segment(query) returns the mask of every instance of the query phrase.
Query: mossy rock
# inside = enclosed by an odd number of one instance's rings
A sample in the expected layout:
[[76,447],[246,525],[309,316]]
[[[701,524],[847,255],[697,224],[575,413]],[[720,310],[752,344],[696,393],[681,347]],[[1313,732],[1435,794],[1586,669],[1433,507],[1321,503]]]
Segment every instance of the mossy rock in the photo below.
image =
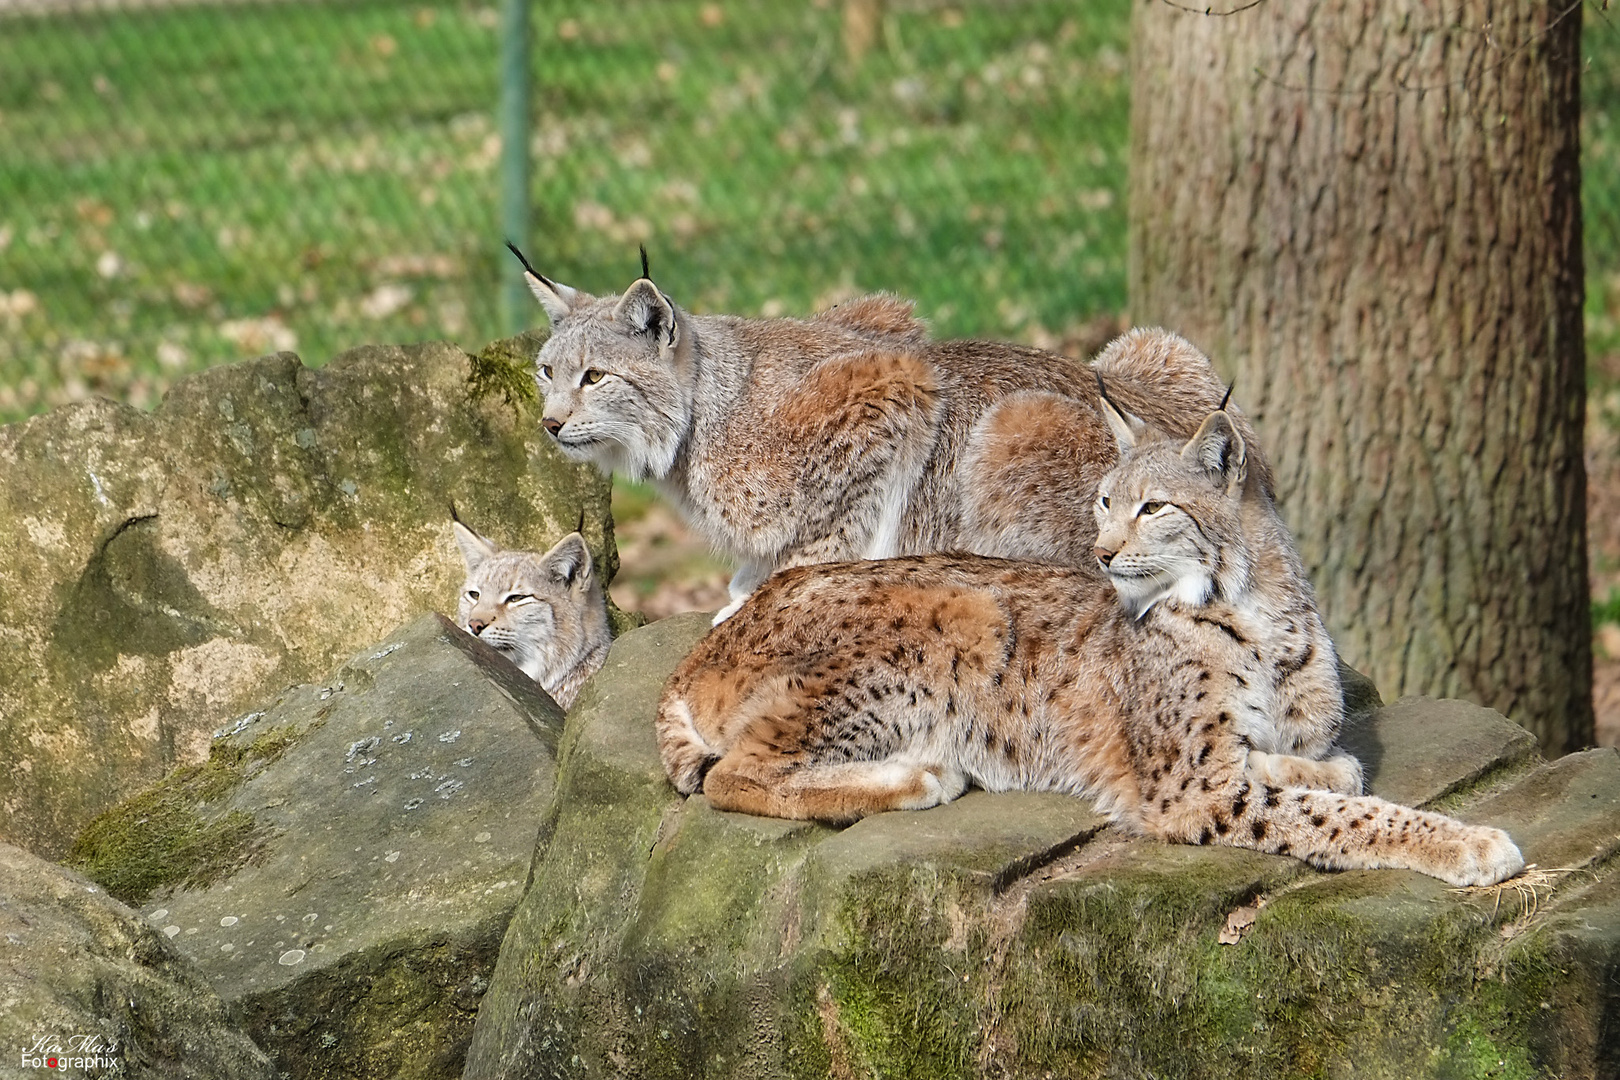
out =
[[276,1070],[268,1057],[248,1038],[238,1019],[190,963],[142,918],[84,877],[6,844],[0,844],[0,945],[6,959],[0,965],[0,1043],[7,1055],[0,1072],[7,1076],[65,1075],[155,1080],[213,1080],[222,1076],[246,1080],[276,1080]]
[[288,352],[209,370],[180,381],[150,415],[98,398],[0,429],[0,802],[0,835],[49,857],[61,858],[70,839],[96,814],[180,765],[203,765],[213,729],[283,687],[313,678],[424,610],[451,610],[464,572],[448,523],[452,501],[466,521],[508,546],[544,549],[581,522],[605,580],[616,571],[607,478],[558,454],[522,394],[533,335],[493,344],[474,357],[447,343],[359,348],[311,370]]
[[1529,734],[1496,713],[1463,703],[1411,700],[1384,707],[1354,680],[1347,742],[1365,759],[1373,792],[1442,806],[1468,820],[1507,827],[1533,863],[1561,869],[1508,889],[1460,890],[1406,871],[1320,873],[1295,860],[1239,850],[1172,846],[1124,837],[1080,801],[1055,795],[970,793],[943,808],[874,816],[844,829],[715,812],[701,796],[683,800],[664,780],[650,723],[662,680],[707,627],[693,615],[651,625],[617,641],[603,674],[570,714],[549,830],[479,1014],[464,1076],[471,1080],[517,1077],[1539,1077],[1613,1075],[1620,1005],[1610,988],[1620,930],[1620,887],[1607,868],[1620,843],[1620,754],[1608,749],[1542,763]]
[[552,796],[562,713],[544,692],[506,659],[444,618],[431,614],[368,647],[319,683],[296,687],[222,731],[206,766],[184,768],[93,821],[74,846],[83,869],[109,888],[122,891],[197,969],[202,980],[245,1017],[246,1028],[287,1076],[443,1080],[459,1076],[476,1006],[493,970],[500,941],[523,887]]

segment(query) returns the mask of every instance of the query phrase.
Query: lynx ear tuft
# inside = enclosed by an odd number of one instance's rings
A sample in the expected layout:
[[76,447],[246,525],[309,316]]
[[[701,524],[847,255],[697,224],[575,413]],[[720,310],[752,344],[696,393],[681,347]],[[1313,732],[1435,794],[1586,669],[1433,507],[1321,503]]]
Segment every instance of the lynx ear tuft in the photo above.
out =
[[555,323],[572,312],[582,297],[578,290],[552,281],[535,270],[520,250],[508,240],[506,245],[523,265],[525,281],[531,292],[545,309],[551,321]]
[[1146,428],[1145,421],[1117,407],[1108,396],[1101,373],[1094,372],[1097,379],[1099,395],[1099,409],[1113,434],[1116,440],[1119,453],[1123,455],[1126,451],[1133,448],[1139,443]]
[[673,347],[677,342],[678,330],[674,306],[650,279],[642,278],[635,282],[625,293],[614,310],[612,318],[623,323],[632,333],[649,335],[655,339],[661,349]]
[[1246,446],[1227,413],[1218,411],[1209,415],[1181,453],[1184,460],[1192,460],[1213,476],[1221,478],[1228,493],[1242,485],[1246,477]]
[[491,541],[475,532],[460,521],[452,505],[452,531],[469,573],[500,551],[499,547]]
[[558,582],[576,592],[580,592],[589,585],[593,570],[592,559],[584,539],[580,533],[574,532],[565,537],[542,557],[542,564],[545,572]]

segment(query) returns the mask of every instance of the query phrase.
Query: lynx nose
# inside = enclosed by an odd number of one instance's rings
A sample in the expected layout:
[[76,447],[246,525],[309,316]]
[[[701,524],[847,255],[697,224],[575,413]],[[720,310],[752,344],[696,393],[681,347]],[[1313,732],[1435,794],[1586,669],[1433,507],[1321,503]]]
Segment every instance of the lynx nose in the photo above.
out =
[[1109,566],[1116,552],[1099,545],[1094,548],[1094,554],[1100,564],[1105,568]]
[[542,424],[544,428],[554,439],[558,434],[563,425],[563,421],[553,418],[548,417],[543,419]]
[[482,630],[489,625],[488,621],[474,618],[468,620],[467,628],[470,633],[475,636],[481,635]]

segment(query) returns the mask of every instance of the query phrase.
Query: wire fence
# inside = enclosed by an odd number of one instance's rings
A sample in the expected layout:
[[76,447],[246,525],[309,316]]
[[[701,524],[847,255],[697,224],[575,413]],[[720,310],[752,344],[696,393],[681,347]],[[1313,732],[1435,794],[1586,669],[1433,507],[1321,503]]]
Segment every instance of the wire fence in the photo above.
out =
[[[286,348],[315,364],[354,344],[446,337],[474,347],[502,332],[498,84],[501,13],[491,0],[268,0],[208,3],[153,0],[0,0],[0,423],[97,391],[146,407],[179,375],[214,363]],[[1077,5],[1065,0],[627,0],[612,4],[533,2],[533,259],[548,275],[590,289],[621,288],[637,270],[636,245],[647,242],[657,277],[678,301],[701,311],[802,312],[862,289],[885,288],[917,297],[938,333],[995,335],[1083,351],[1112,329],[1124,303],[1129,4],[1124,0]],[[1620,352],[1620,44],[1597,8],[1588,16],[1585,130],[1590,333],[1595,351]]]
[[[0,0],[0,422],[96,391],[149,406],[176,375],[219,361],[288,348],[317,363],[356,343],[446,337],[474,346],[500,333],[499,136],[495,126],[500,11],[460,0],[135,4]],[[1118,0],[1083,13],[1064,1],[887,9],[864,42],[846,40],[849,19],[827,0],[796,5],[662,0],[568,7],[541,0],[533,8],[535,258],[547,273],[590,289],[622,288],[645,241],[660,280],[683,303],[704,310],[800,311],[858,289],[884,287],[920,295],[939,329],[1055,340],[1123,307],[1127,6]]]

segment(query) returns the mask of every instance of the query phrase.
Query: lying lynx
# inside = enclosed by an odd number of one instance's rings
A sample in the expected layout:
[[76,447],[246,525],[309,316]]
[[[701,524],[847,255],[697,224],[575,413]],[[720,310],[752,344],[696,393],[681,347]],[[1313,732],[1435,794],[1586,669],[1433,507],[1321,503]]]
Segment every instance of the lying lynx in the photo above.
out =
[[[1061,357],[1013,345],[974,341],[930,342],[910,303],[886,295],[858,298],[807,320],[695,316],[678,307],[644,273],[623,295],[597,298],[544,278],[524,261],[527,282],[553,322],[553,333],[536,358],[544,426],[568,457],[656,484],[704,538],[741,564],[731,585],[732,609],[775,569],[812,563],[952,550],[1073,565],[1089,562],[1096,533],[1089,509],[1091,494],[1116,453],[1100,413],[1092,369]],[[1222,399],[1224,388],[1204,355],[1166,331],[1143,330],[1120,337],[1094,363],[1124,407],[1184,440]],[[1252,450],[1251,468],[1270,488],[1266,466]],[[1254,445],[1247,423],[1233,415],[1239,431]]]
[[1494,883],[1518,872],[1524,861],[1505,833],[1362,795],[1359,763],[1332,749],[1343,714],[1336,659],[1299,560],[1268,496],[1245,483],[1245,443],[1226,412],[1212,413],[1189,442],[1161,440],[1104,405],[1126,454],[1101,483],[1094,511],[1099,535],[1091,569],[942,555],[792,569],[773,576],[728,622],[712,631],[673,673],[660,702],[656,727],[665,769],[681,793],[703,792],[718,809],[845,823],[877,811],[926,807],[951,800],[971,782],[989,790],[1038,789],[1086,796],[1126,828],[1175,842],[1225,844],[1296,856],[1325,868],[1409,867],[1460,885]]
[[451,525],[468,571],[459,602],[457,620],[464,629],[506,655],[528,676],[540,684],[564,710],[571,706],[585,680],[603,666],[611,641],[605,596],[583,537],[576,530],[544,554],[504,550],[454,518]]

